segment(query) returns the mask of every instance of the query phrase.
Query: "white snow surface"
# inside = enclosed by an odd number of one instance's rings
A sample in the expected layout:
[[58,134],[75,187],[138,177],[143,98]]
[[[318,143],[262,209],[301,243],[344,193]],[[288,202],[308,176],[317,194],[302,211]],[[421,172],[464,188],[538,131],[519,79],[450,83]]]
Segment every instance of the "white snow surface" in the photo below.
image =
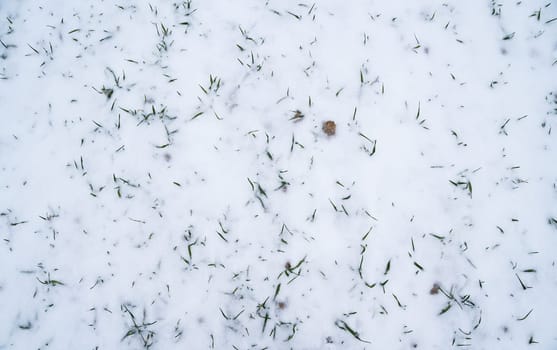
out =
[[[345,1],[256,0],[118,1],[4,0],[0,8],[0,349],[557,349],[557,137],[557,19],[557,2],[549,0]],[[336,122],[336,134],[327,136],[321,128],[327,119]]]

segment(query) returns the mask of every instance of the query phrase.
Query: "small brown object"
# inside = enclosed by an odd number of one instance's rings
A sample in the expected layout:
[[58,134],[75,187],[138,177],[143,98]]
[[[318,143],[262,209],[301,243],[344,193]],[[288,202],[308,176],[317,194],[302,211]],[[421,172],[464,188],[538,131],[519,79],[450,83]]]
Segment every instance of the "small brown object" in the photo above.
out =
[[292,267],[290,262],[288,260],[285,264],[285,268],[288,270],[290,270]]
[[295,121],[293,122],[298,122],[302,120],[304,118],[304,114],[299,110],[296,110],[294,116],[289,119]]
[[282,310],[286,308],[286,303],[284,302],[278,302],[278,308]]
[[440,289],[440,286],[436,283],[435,282],[432,288],[431,287],[430,294],[433,295],[438,294]]
[[329,136],[335,135],[336,131],[336,124],[334,121],[330,120],[323,122],[323,124],[322,129],[325,134]]

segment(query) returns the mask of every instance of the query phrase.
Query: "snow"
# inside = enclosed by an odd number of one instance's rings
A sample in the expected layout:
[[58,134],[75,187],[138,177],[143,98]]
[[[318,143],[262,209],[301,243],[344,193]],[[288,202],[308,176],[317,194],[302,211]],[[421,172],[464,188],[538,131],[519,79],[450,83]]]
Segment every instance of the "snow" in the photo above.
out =
[[[557,5],[549,1],[323,1],[304,3],[283,0],[101,1],[0,1],[0,236],[0,349],[343,349],[557,349],[555,324],[557,285],[557,140],[552,129],[557,124]],[[321,129],[326,121],[334,121],[337,131],[329,136]]]

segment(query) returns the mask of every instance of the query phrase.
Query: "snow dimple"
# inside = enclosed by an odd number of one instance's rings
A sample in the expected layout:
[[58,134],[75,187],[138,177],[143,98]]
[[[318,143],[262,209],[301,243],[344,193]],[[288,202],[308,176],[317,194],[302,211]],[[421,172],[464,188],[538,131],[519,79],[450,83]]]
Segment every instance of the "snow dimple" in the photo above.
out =
[[551,2],[424,2],[416,3],[252,1],[233,2],[188,0],[179,2],[76,3],[23,1],[0,3],[0,216],[0,348],[195,348],[284,348],[301,349],[374,348],[429,349],[556,348],[557,340],[553,325],[557,279],[553,247],[557,246],[557,181],[555,164],[557,101],[555,86],[557,14]]

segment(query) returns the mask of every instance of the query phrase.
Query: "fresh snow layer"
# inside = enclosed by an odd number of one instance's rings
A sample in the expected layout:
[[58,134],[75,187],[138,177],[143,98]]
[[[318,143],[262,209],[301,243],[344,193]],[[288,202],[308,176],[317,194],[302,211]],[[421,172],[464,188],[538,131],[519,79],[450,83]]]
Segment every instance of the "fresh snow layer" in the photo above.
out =
[[[226,0],[157,1],[121,0],[117,1],[5,0],[0,3],[0,349],[557,349],[557,333],[557,96],[557,4],[550,0],[344,1]],[[336,128],[327,135],[322,128],[324,121],[333,121]]]

